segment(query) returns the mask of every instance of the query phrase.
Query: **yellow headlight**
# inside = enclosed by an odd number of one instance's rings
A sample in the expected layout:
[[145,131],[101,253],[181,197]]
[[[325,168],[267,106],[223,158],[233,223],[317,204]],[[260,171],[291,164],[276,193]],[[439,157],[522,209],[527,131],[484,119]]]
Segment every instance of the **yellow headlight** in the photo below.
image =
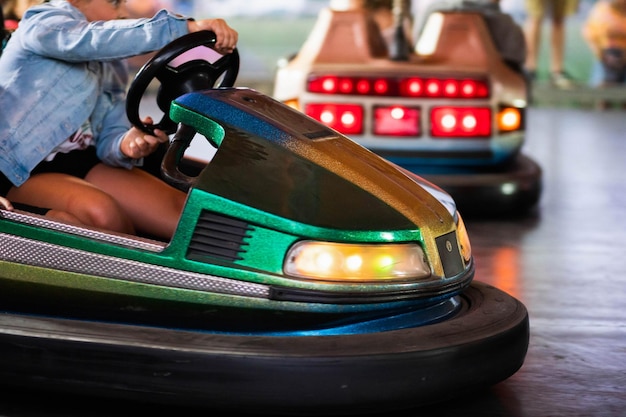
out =
[[431,275],[431,271],[422,249],[418,244],[411,243],[395,244],[353,244],[311,241],[301,241],[291,248],[285,261],[284,270],[287,275],[301,278],[322,280],[341,281],[409,280],[426,278]]

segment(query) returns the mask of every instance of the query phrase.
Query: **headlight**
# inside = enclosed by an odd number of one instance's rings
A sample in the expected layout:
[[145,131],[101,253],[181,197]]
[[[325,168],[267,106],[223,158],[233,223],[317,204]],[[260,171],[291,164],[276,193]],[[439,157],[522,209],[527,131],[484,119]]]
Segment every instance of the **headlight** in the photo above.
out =
[[335,281],[413,280],[426,278],[431,275],[431,271],[422,249],[418,244],[413,243],[391,244],[353,244],[311,241],[301,241],[294,245],[288,252],[284,267],[285,273],[291,276],[308,279]]

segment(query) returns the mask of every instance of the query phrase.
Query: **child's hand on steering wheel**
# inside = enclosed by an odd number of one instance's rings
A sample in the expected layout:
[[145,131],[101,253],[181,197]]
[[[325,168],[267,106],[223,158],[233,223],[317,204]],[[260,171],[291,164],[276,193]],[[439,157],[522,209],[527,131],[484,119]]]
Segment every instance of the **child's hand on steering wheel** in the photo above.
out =
[[216,37],[215,49],[222,54],[231,54],[236,47],[238,39],[238,32],[233,29],[222,19],[216,18],[218,19],[206,19],[195,21],[191,19],[188,23],[188,29],[190,33],[204,30],[208,30],[215,33]]
[[[166,133],[158,129],[154,129],[154,135],[150,135],[135,127],[132,127],[126,134],[122,140],[121,145],[121,150],[124,155],[132,159],[139,159],[147,156],[156,150],[161,143],[165,143],[169,141],[169,138]],[[152,124],[153,122],[152,117],[147,117],[142,121],[147,124]]]

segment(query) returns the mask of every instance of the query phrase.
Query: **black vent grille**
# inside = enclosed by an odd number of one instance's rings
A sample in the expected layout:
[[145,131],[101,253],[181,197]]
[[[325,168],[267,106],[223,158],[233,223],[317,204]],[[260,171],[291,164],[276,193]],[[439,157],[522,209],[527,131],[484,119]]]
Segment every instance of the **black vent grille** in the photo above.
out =
[[247,244],[243,240],[250,237],[250,233],[254,229],[246,222],[207,211],[203,211],[200,215],[187,252],[188,259],[195,259],[207,256],[229,261],[234,261],[243,259],[242,254],[245,253]]

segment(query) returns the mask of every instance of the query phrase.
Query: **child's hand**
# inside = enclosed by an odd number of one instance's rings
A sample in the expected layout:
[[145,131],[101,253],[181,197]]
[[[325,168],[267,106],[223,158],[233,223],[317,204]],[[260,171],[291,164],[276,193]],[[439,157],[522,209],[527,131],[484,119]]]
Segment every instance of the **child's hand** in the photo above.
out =
[[13,207],[9,200],[3,197],[0,197],[0,209],[5,209],[9,211],[13,211]]
[[222,19],[216,18],[218,19],[205,19],[197,21],[188,21],[188,28],[190,32],[195,32],[203,30],[210,30],[216,34],[216,48],[220,53],[225,54],[232,53],[237,44],[238,38],[238,32],[233,29]]
[[[132,159],[139,159],[147,156],[156,150],[161,143],[165,143],[169,141],[169,137],[163,131],[156,129],[154,130],[155,135],[150,135],[133,126],[127,133],[123,139],[121,145],[121,150],[124,155]],[[153,122],[151,118],[147,117],[142,121],[146,124],[152,124]]]

